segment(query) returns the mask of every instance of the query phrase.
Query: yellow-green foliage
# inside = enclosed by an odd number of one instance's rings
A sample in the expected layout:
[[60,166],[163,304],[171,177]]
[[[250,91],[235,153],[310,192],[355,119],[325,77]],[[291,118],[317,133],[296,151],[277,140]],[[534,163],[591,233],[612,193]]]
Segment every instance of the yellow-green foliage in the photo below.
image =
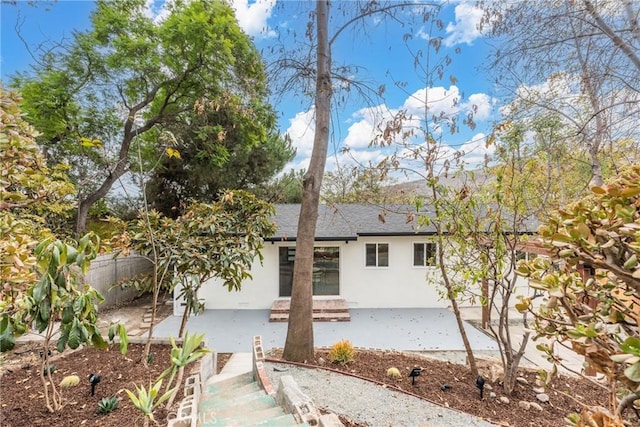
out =
[[342,364],[346,364],[353,360],[356,352],[354,348],[351,343],[347,340],[343,340],[334,344],[331,349],[329,353],[329,358],[331,362],[336,363]]
[[395,378],[399,378],[401,375],[399,369],[394,367],[388,368],[386,373],[388,377]]
[[64,377],[60,383],[60,387],[64,388],[68,388],[73,387],[79,384],[80,380],[78,376],[76,375],[72,375]]

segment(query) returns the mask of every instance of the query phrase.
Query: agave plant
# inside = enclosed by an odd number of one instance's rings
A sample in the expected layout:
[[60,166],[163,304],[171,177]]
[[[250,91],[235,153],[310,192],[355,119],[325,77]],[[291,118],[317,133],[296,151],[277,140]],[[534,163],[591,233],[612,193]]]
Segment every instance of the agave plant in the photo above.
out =
[[[184,337],[182,347],[178,347],[173,337],[170,337],[172,347],[171,354],[171,366],[161,374],[159,378],[163,378],[168,375],[170,375],[169,381],[166,387],[168,389],[172,385],[177,373],[175,390],[177,390],[183,378],[185,365],[186,366],[199,358],[210,352],[210,350],[199,347],[203,340],[205,334],[191,335],[187,332]],[[177,393],[174,392],[167,403],[167,408],[171,407]]]
[[102,399],[98,402],[98,412],[101,414],[107,414],[111,412],[117,408],[118,404],[118,400],[117,396],[114,396],[110,397],[106,397]]
[[177,387],[173,388],[158,398],[162,383],[162,379],[159,379],[153,386],[149,385],[149,390],[142,386],[135,386],[136,390],[136,394],[127,389],[124,390],[135,407],[141,411],[144,415],[144,427],[149,427],[149,420],[156,422],[154,418],[153,413],[158,406],[171,397],[172,394],[177,391]]

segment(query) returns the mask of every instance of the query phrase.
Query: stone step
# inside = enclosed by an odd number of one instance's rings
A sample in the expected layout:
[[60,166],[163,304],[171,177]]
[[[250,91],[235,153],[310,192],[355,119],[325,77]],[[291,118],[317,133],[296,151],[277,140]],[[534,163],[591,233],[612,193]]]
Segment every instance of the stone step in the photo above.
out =
[[[246,427],[250,426],[273,427],[281,427],[304,426],[308,427],[308,423],[297,424],[292,414],[270,415],[269,409],[260,414],[247,417],[239,416],[235,418],[227,418],[223,419],[217,418],[209,419],[201,418],[200,427],[218,427],[222,426],[229,427]],[[278,408],[272,408],[273,414],[277,414]]]
[[[348,304],[346,300],[338,298],[330,299],[314,299],[312,303],[312,309],[313,321],[350,321],[350,317]],[[274,300],[271,308],[269,322],[285,322],[289,320],[290,303],[289,299]]]
[[207,385],[205,392],[207,395],[221,399],[231,399],[245,394],[249,394],[260,391],[264,392],[256,382],[254,382],[247,384],[238,383],[236,384],[228,384],[222,387],[217,384]]
[[206,387],[213,385],[215,385],[221,388],[232,386],[243,385],[251,383],[254,381],[253,372],[248,372],[240,374],[232,374],[232,376],[225,375],[222,373],[218,375],[215,375],[208,380],[206,384]]
[[261,390],[257,391],[244,394],[240,394],[232,396],[225,396],[214,394],[203,394],[201,399],[200,406],[203,410],[220,410],[243,404],[266,396],[265,392]]
[[[312,303],[312,310],[315,312],[334,312],[349,311],[348,303],[343,299],[314,299]],[[288,312],[290,308],[290,299],[284,300],[275,300],[272,305],[271,311],[276,312]]]
[[[311,311],[315,314],[320,313],[337,313],[348,312],[348,308],[337,307],[319,308],[314,307]],[[272,308],[271,311],[273,313],[288,313],[290,309],[288,307],[286,308]]]
[[[276,408],[274,397],[263,394],[264,395],[235,404],[232,398],[230,403],[227,407],[219,408],[211,408],[208,404],[210,399],[215,399],[219,397],[215,396],[206,396],[200,401],[199,409],[202,419],[206,419],[213,417],[220,419],[230,418],[229,419],[245,418],[250,416],[250,414],[273,408],[281,410],[281,408]],[[257,415],[258,418],[270,418],[272,415],[265,416],[261,415]]]
[[[313,312],[313,321],[325,321],[329,322],[342,321],[350,321],[350,316],[349,312],[343,312],[319,313]],[[269,322],[284,322],[288,321],[289,317],[289,312],[284,313],[274,312],[272,311],[269,318]]]

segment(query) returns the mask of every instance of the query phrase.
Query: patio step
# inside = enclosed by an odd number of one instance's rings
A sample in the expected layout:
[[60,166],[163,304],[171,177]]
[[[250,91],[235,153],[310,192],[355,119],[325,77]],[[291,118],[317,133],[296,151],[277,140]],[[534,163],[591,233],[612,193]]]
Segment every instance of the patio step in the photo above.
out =
[[198,409],[199,427],[218,426],[234,427],[257,426],[281,427],[298,425],[293,415],[285,413],[283,409],[277,405],[274,398],[266,393],[257,382],[253,381],[253,376],[250,372],[217,381],[210,381],[205,385],[205,389],[200,398]]
[[[313,321],[351,321],[347,302],[343,299],[314,299],[312,309],[313,317]],[[290,299],[284,299],[280,300],[275,300],[272,306],[269,319],[270,322],[285,322],[289,320]]]

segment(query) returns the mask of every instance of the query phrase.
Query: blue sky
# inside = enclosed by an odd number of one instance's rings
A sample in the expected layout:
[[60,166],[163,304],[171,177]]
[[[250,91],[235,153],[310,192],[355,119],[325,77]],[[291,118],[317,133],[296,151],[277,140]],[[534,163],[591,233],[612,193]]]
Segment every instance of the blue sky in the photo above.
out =
[[[488,51],[487,44],[476,28],[482,13],[473,6],[473,1],[455,1],[444,5],[439,17],[443,23],[442,30],[430,32],[429,23],[416,22],[400,25],[397,21],[372,18],[366,21],[366,27],[356,26],[342,33],[333,46],[333,64],[347,64],[361,67],[356,78],[365,80],[373,87],[385,85],[384,99],[376,99],[371,104],[353,95],[337,106],[333,116],[333,131],[327,170],[359,163],[378,163],[390,151],[368,146],[379,120],[389,119],[394,112],[402,110],[419,115],[424,111],[425,90],[429,100],[429,114],[454,113],[464,114],[473,108],[477,125],[473,131],[461,125],[459,133],[443,132],[442,139],[447,150],[464,149],[469,165],[478,164],[487,152],[484,143],[494,121],[498,120],[498,102],[491,94],[491,78],[479,70]],[[35,7],[20,1],[17,6],[1,4],[0,72],[5,85],[12,73],[28,70],[33,61],[23,42],[16,36],[15,25],[19,23],[22,35],[32,51],[36,51],[40,44],[70,37],[73,30],[87,30],[93,2],[60,0],[55,3],[37,3]],[[289,29],[303,35],[308,11],[316,5],[311,1],[275,3],[271,0],[233,0],[233,4],[240,26],[253,38],[257,47],[266,51],[275,42],[278,32],[285,43],[297,42],[285,36]],[[298,154],[286,169],[299,169],[308,166],[313,139],[313,110],[308,100],[289,93],[274,105],[280,116],[280,131],[291,135]],[[414,70],[414,61],[402,39],[408,39],[413,50],[426,49],[428,37],[442,37],[441,54],[450,53],[454,61],[444,71],[443,79],[435,81],[431,87]],[[149,0],[149,13],[158,19],[162,18],[164,1]],[[349,3],[333,4],[334,17],[340,19],[336,9]],[[395,86],[390,76],[405,83],[402,88]],[[343,147],[350,148],[347,156],[342,151]]]

